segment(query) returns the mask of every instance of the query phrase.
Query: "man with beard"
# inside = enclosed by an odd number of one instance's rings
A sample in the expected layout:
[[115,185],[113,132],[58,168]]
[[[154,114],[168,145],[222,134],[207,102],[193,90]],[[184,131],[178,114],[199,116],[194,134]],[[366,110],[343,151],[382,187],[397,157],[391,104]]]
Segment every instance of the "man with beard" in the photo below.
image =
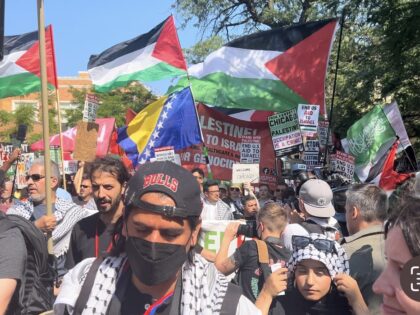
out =
[[201,225],[200,217],[202,209],[199,185],[190,172],[170,161],[149,163],[142,165],[128,183],[124,201],[124,223],[118,234],[117,244],[110,255],[106,257],[86,259],[74,267],[64,278],[62,289],[55,302],[54,314],[142,314],[199,314],[206,315],[229,314],[261,314],[254,305],[242,295],[239,288],[232,284],[209,263],[194,251]]
[[7,213],[21,216],[33,222],[35,226],[45,233],[52,233],[53,247],[54,254],[57,259],[57,271],[59,276],[64,275],[65,271],[64,267],[65,255],[68,249],[71,231],[75,223],[84,218],[94,213],[95,211],[83,208],[75,204],[70,200],[62,199],[55,194],[60,184],[61,177],[59,171],[58,165],[52,161],[50,162],[51,176],[51,197],[53,214],[49,215],[46,214],[46,198],[45,169],[44,158],[38,158],[33,161],[26,177],[29,200],[25,201],[17,201],[9,209]]
[[72,233],[65,266],[69,269],[84,259],[91,257],[97,257],[110,251],[112,247],[112,235],[114,228],[122,214],[123,207],[122,196],[124,192],[126,183],[129,178],[128,172],[121,161],[111,157],[97,158],[91,165],[90,174],[94,199],[99,212],[78,222],[74,227]]

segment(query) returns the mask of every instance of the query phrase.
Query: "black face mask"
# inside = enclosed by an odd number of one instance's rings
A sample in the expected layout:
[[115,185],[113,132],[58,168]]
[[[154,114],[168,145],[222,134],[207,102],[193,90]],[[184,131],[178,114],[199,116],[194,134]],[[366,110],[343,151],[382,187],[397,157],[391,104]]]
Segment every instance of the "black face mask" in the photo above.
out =
[[128,237],[125,246],[126,253],[133,273],[141,282],[147,285],[155,285],[160,284],[170,279],[180,268],[187,259],[186,247],[182,245],[163,243],[153,243],[140,238]]

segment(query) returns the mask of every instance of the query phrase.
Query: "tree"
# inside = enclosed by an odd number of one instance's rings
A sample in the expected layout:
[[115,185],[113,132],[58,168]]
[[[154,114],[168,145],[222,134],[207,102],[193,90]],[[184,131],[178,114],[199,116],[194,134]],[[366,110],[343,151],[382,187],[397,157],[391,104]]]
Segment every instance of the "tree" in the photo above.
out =
[[[118,126],[123,126],[125,123],[125,115],[128,108],[132,108],[137,113],[150,103],[156,100],[156,96],[152,94],[153,93],[138,82],[133,82],[127,87],[118,89],[105,93],[98,94],[100,100],[100,104],[98,108],[97,115],[98,118],[107,117],[114,117]],[[82,120],[83,114],[83,110],[86,94],[92,92],[85,89],[82,90],[71,88],[70,93],[72,94],[74,103],[79,104],[78,108],[71,110],[66,110],[66,118],[67,116],[69,126],[74,126],[78,121]]]
[[[419,77],[420,69],[420,31],[418,27],[418,21],[420,17],[420,2],[404,0],[357,0],[353,1],[335,0],[219,0],[215,1],[193,0],[176,0],[176,7],[183,20],[183,24],[192,23],[201,29],[203,36],[218,36],[227,41],[236,36],[241,36],[255,31],[341,15],[345,4],[346,11],[342,45],[340,55],[340,63],[337,75],[337,84],[333,122],[333,128],[344,137],[349,126],[362,116],[376,104],[389,102],[393,99],[397,100],[410,137],[420,145],[418,137],[420,130],[420,115],[418,110],[420,83]],[[338,40],[336,40],[332,52],[326,86],[326,104],[330,105],[337,52]],[[199,42],[193,48],[202,46]],[[201,50],[192,49],[192,52]]]

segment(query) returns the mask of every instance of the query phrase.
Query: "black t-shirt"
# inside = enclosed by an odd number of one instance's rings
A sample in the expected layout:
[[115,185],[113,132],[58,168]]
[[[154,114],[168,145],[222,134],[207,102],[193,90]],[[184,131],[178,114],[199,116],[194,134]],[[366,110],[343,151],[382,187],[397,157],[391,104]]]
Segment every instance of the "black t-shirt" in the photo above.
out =
[[[264,281],[263,274],[258,261],[258,253],[257,246],[255,241],[246,241],[242,246],[235,251],[234,256],[235,261],[238,263],[238,281],[243,290],[243,294],[252,301],[255,302],[258,295],[262,288]],[[276,263],[280,263],[285,267],[292,253],[284,246],[280,238],[268,237],[265,241],[267,245],[270,261],[270,265]]]
[[69,269],[73,268],[76,264],[85,259],[91,257],[95,257],[96,253],[96,234],[98,237],[98,251],[99,255],[105,255],[110,246],[112,238],[112,234],[114,229],[114,224],[106,225],[100,218],[100,212],[80,220],[73,228],[69,248],[66,259],[65,267]]

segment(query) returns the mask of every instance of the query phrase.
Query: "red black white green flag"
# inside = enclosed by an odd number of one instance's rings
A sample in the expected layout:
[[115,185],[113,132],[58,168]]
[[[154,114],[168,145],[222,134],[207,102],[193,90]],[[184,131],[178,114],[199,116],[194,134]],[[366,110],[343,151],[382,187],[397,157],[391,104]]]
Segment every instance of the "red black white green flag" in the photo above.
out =
[[150,82],[178,76],[185,74],[187,68],[175,27],[173,16],[171,16],[148,32],[130,40],[115,45],[107,49],[100,54],[91,56],[88,65],[88,71],[91,77],[95,90],[99,92],[105,92],[115,88],[122,87],[133,81]]
[[[324,86],[329,56],[338,22],[337,18],[294,25],[284,28],[274,29],[257,33],[236,39],[206,57],[203,63],[191,66],[188,70],[191,80],[195,101],[218,107],[261,110],[280,112],[293,108],[300,104],[316,104],[321,106],[321,114],[325,114]],[[183,78],[171,91],[189,84],[187,78]]]
[[[4,58],[0,63],[0,98],[23,95],[40,91],[41,87],[40,72],[39,43],[37,30],[34,32],[11,36],[5,36],[4,47]],[[58,88],[54,51],[52,26],[51,25],[46,28],[45,32],[47,71],[48,84],[52,87]]]

